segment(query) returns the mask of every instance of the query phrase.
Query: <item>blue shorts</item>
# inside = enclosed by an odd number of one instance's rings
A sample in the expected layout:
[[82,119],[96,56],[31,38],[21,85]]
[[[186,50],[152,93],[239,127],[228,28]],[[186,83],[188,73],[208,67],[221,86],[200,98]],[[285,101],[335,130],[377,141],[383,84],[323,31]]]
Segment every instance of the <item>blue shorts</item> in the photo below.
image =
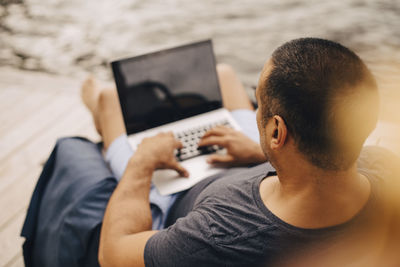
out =
[[[129,160],[134,153],[128,141],[127,135],[123,134],[112,142],[105,154],[105,158],[117,180],[121,179]],[[155,230],[163,229],[170,208],[180,193],[176,193],[171,195],[165,196],[160,195],[153,184],[150,191],[150,199],[153,222],[152,228]],[[256,120],[256,113],[253,111],[245,109],[231,111],[233,117],[242,129],[243,133],[256,142],[259,143],[259,135]]]

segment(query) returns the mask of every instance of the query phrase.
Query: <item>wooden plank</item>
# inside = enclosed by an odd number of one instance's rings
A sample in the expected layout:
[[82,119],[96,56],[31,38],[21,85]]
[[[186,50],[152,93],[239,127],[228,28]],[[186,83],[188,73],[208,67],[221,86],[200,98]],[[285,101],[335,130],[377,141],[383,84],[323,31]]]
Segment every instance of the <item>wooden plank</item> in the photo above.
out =
[[35,88],[42,91],[45,90],[51,91],[55,90],[62,91],[67,91],[75,93],[78,92],[82,81],[82,79],[72,79],[66,76],[44,73],[36,72],[32,71],[18,70],[12,68],[6,67],[0,67],[0,88],[4,88],[11,87],[19,89],[35,90]]
[[[0,231],[0,242],[5,244],[0,245],[0,249],[5,249],[7,254],[11,256],[3,259],[3,254],[0,252],[0,259],[7,261],[6,266],[23,266],[23,263],[21,255],[22,238],[19,237],[20,231],[22,227],[22,223],[19,221],[21,216],[24,218],[26,213],[26,209],[36,180],[42,168],[37,166],[36,171],[27,170],[29,171],[17,180],[25,180],[21,182],[22,187],[18,186],[22,196],[16,196],[15,199],[21,208],[15,206],[13,207],[8,206],[6,210],[2,207],[3,210],[8,212],[9,219],[5,224]],[[81,120],[81,124],[76,124],[76,129],[67,130],[63,133],[70,134],[79,134],[83,136],[91,137],[96,136],[91,124],[91,120],[85,119],[87,120]],[[58,132],[71,128],[71,124],[66,121],[60,124],[64,126],[55,131],[48,133],[58,136]],[[8,196],[15,196],[15,190],[6,191],[10,192]],[[10,241],[10,231],[14,233],[14,239]],[[36,145],[40,146],[43,142],[36,142]],[[30,149],[34,150],[37,146],[30,146]],[[20,210],[16,212],[11,212],[15,208]],[[29,181],[32,181],[31,185],[27,185]],[[17,225],[17,227],[10,227],[10,225]],[[0,204],[4,203],[1,198]],[[4,235],[8,237],[4,239]],[[70,117],[76,117],[75,115]]]
[[[17,180],[24,180],[20,182],[24,186],[18,189],[23,197],[19,196],[15,197],[19,206],[8,207],[5,211],[7,211],[9,216],[9,220],[5,222],[5,223],[0,231],[0,243],[5,242],[11,242],[7,239],[3,239],[2,232],[6,233],[10,231],[10,225],[18,225],[17,229],[12,228],[12,230],[16,235],[9,245],[6,244],[0,245],[0,249],[6,246],[7,254],[14,255],[5,266],[23,266],[23,263],[21,255],[21,250],[22,240],[19,236],[22,225],[18,220],[21,215],[25,217],[28,202],[32,193],[35,182],[42,168],[37,166],[36,171],[27,170],[29,171]],[[81,124],[76,124],[75,133],[74,130],[66,131],[66,134],[79,134],[82,136],[91,137],[95,136],[95,132],[91,126],[91,122],[83,119]],[[10,192],[8,197],[15,196],[15,190],[11,189],[6,192]],[[71,126],[71,124],[62,123],[63,127]],[[30,149],[35,149],[35,147],[31,145]],[[3,200],[0,200],[0,204],[3,204]],[[11,201],[11,205],[16,201]],[[57,134],[57,132],[53,132],[52,134]],[[15,212],[14,208],[19,210]],[[60,128],[57,130],[65,130]],[[31,181],[31,185],[27,184]],[[19,184],[16,188],[20,187]],[[1,259],[1,252],[0,257]]]
[[45,161],[56,141],[60,136],[73,135],[80,135],[83,128],[90,128],[91,132],[90,136],[97,140],[91,117],[80,104],[76,107],[74,106],[71,112],[63,116],[62,120],[52,125],[45,130],[44,130],[42,134],[36,138],[30,140],[26,145],[0,164],[0,177],[3,177],[0,181],[0,194],[8,185],[12,183],[25,172],[34,166],[38,166]]
[[0,261],[2,266],[3,266],[12,261],[14,256],[20,251],[23,242],[23,238],[19,236],[25,216],[25,212],[21,211],[12,223],[9,223],[5,228],[0,231]]
[[[1,117],[0,124],[0,136],[4,136],[7,132],[11,131],[20,124],[24,123],[25,119],[32,114],[36,112],[48,103],[50,103],[57,93],[57,91],[51,91],[49,92],[41,90],[40,91],[28,90],[18,90],[20,91],[24,91],[22,97],[18,99],[16,104],[14,104],[5,111]],[[2,104],[9,101],[6,99],[1,99]]]
[[14,87],[6,87],[2,86],[0,90],[0,124],[4,118],[7,118],[6,114],[9,109],[12,108],[17,105],[20,100],[24,97],[26,92],[22,90],[18,90]]
[[[30,96],[38,92],[45,94],[54,95],[54,93],[66,93],[70,95],[78,96],[81,82],[80,79],[71,79],[63,76],[27,71],[16,70],[8,67],[0,67],[0,123],[3,119],[11,117],[7,113],[10,108],[16,107],[23,111],[26,110],[26,106],[20,102],[25,98],[29,100]],[[33,104],[38,101],[33,101],[29,104]]]
[[0,206],[3,211],[0,217],[0,230],[3,230],[10,223],[14,220],[15,215],[19,213],[27,207],[29,201],[31,196],[38,177],[41,171],[41,167],[37,167],[31,170],[26,176],[20,179],[10,186],[8,187],[6,192],[0,198],[1,202]]
[[47,127],[51,127],[51,125],[57,123],[57,122],[63,114],[67,114],[71,109],[75,100],[69,97],[57,97],[47,105],[44,106],[21,123],[8,132],[3,136],[0,135],[0,162],[4,160],[17,150],[22,148],[23,146],[29,139],[38,137]]
[[[6,111],[0,113],[0,148],[1,152],[0,167],[0,203],[5,217],[0,233],[0,266],[23,266],[21,251],[22,240],[19,236],[29,199],[41,167],[40,163],[47,157],[57,138],[62,135],[84,135],[96,138],[95,130],[92,126],[91,117],[84,109],[79,99],[79,83],[68,78],[27,72],[17,72],[0,67],[0,111]],[[62,111],[72,114],[64,117]],[[55,101],[59,104],[50,104]],[[14,194],[20,191],[20,195]],[[14,206],[9,204],[18,203]],[[33,113],[37,107],[37,112]]]
[[24,267],[24,263],[22,253],[22,248],[21,250],[16,253],[18,254],[15,254],[11,261],[4,266],[6,267]]
[[[20,257],[21,251],[22,240],[19,236],[20,232],[22,228],[22,224],[20,221],[20,217],[25,217],[27,207],[30,196],[33,189],[33,182],[31,187],[26,184],[28,180],[35,181],[37,176],[42,169],[38,168],[36,177],[34,179],[30,179],[26,178],[22,183],[26,186],[20,190],[25,199],[23,199],[19,196],[15,197],[18,199],[18,203],[23,206],[4,226],[0,231],[0,243],[4,243],[6,244],[0,245],[0,249],[5,250],[8,255],[15,255],[6,266],[22,266],[22,258]],[[14,239],[10,241],[10,232],[12,232],[14,236]],[[91,129],[85,134],[83,130],[83,135],[90,135]],[[35,176],[34,172],[29,172],[31,176]],[[11,227],[10,231],[10,225],[17,225],[17,227]],[[2,254],[0,251],[0,257],[3,262]],[[15,257],[20,258],[15,261]],[[87,123],[84,127],[87,129]],[[2,236],[4,235],[8,236],[5,238]],[[9,258],[4,259],[9,261]],[[10,208],[13,209],[14,207]]]
[[[22,254],[22,244],[24,239],[19,236],[22,228],[21,215],[24,220],[27,206],[26,205],[21,211],[16,214],[15,218],[0,231],[0,243],[5,243],[0,245],[0,249],[7,251],[4,253],[9,253],[10,257],[2,258],[3,256],[0,252],[1,263],[4,263],[6,267],[23,267],[24,265]],[[85,123],[82,128],[77,131],[88,137],[94,135],[93,129],[90,129],[91,124]],[[10,240],[9,236],[13,236],[13,239]],[[10,227],[10,225],[16,225],[16,227]],[[10,260],[7,262],[5,261]]]
[[[32,149],[32,145],[27,144],[18,151],[20,156],[16,158],[19,159],[15,163],[23,166],[19,166],[19,170],[27,163],[25,159],[29,159],[30,157],[37,158],[37,153],[41,153],[46,146],[45,143],[53,145],[56,138],[63,134],[74,133],[74,129],[75,129],[84,123],[90,125],[92,120],[90,115],[80,103],[76,103],[70,108],[71,112],[66,112],[65,114],[59,115],[61,117],[56,118],[56,122],[49,125],[36,138],[32,139],[34,144]],[[0,164],[1,167],[0,170],[0,176],[5,176],[4,171],[4,166],[15,165],[11,163],[15,157],[11,156],[4,161]],[[42,155],[47,154],[47,150]],[[94,133],[94,127],[92,132]],[[43,142],[38,142],[40,140]],[[1,182],[0,185],[1,188]]]
[[23,255],[22,254],[22,249],[18,251],[10,261],[11,262],[6,263],[5,267],[24,267]]
[[[82,117],[82,110],[76,109],[76,112],[71,113],[63,120],[49,129],[38,138],[34,140],[25,148],[12,156],[8,163],[10,165],[3,164],[1,175],[6,178],[2,183],[2,188],[0,198],[0,209],[9,211],[0,215],[0,228],[9,221],[11,217],[23,207],[27,205],[30,199],[32,192],[42,168],[41,164],[48,156],[55,143],[56,139],[62,135],[77,135],[81,129],[89,125],[91,117],[75,122]],[[24,164],[21,166],[21,161]]]

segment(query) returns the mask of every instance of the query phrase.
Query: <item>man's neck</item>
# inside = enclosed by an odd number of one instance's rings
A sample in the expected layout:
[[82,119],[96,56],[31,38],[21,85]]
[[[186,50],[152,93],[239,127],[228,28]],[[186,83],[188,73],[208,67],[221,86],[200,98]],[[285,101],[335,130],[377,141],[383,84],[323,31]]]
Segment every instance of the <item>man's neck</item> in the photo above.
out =
[[260,189],[260,193],[264,203],[270,211],[285,222],[301,228],[319,228],[331,226],[343,223],[349,220],[353,217],[363,208],[369,197],[370,191],[370,185],[367,178],[357,172],[356,165],[345,171],[326,171],[304,164],[300,163],[283,170],[277,171],[278,175],[264,180],[261,184]]

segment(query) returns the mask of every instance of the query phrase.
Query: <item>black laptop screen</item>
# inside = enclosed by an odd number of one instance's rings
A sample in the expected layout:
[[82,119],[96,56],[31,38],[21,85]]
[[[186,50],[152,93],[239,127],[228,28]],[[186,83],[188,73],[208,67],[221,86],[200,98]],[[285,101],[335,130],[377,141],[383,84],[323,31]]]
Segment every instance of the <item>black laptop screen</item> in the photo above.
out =
[[215,65],[215,60],[211,41],[209,40],[140,56],[112,62],[112,67],[117,87],[126,128],[128,134],[136,133],[168,123],[217,109],[223,107]]

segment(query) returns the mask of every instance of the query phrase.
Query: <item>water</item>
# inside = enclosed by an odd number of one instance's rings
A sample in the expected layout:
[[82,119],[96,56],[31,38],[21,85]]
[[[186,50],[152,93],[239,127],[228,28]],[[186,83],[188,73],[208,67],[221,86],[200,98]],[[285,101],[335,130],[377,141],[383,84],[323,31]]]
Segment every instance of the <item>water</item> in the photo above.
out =
[[341,0],[332,1],[310,0],[305,1],[293,0],[248,0],[244,1],[210,0],[195,1],[183,0],[84,0],[0,0],[0,64],[18,68],[78,77],[90,72],[106,79],[111,78],[108,61],[121,57],[135,55],[197,40],[213,38],[217,61],[232,64],[238,71],[241,79],[248,85],[256,84],[260,68],[276,46],[293,38],[309,36],[328,38],[339,42],[353,49],[373,67],[383,65],[391,71],[398,71],[400,60],[400,0]]

